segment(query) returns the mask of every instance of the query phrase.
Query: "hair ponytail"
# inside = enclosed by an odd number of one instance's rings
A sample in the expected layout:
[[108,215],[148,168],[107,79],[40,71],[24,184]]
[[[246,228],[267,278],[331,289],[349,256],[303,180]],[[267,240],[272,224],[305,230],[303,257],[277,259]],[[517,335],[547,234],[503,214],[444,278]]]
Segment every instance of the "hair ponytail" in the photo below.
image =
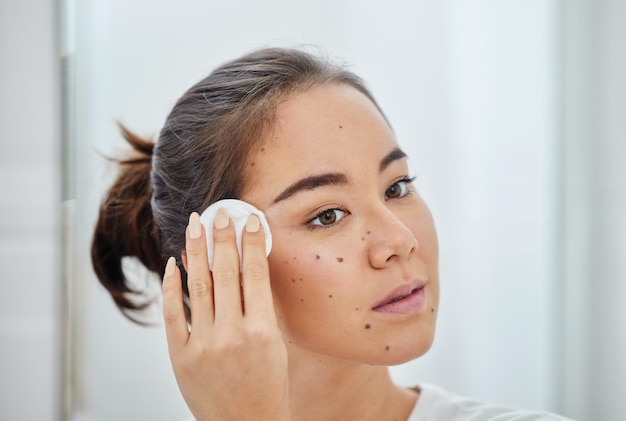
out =
[[162,256],[158,230],[151,208],[152,189],[150,180],[151,164],[154,145],[152,141],[141,138],[120,125],[121,133],[132,148],[132,153],[124,159],[116,159],[121,171],[116,181],[109,190],[100,208],[91,248],[91,259],[96,274],[103,286],[108,290],[116,304],[124,314],[132,320],[141,323],[132,313],[145,308],[150,304],[150,300],[142,296],[142,292],[131,287],[123,271],[122,262],[123,257],[135,257],[149,270],[160,274],[164,269],[165,262]]

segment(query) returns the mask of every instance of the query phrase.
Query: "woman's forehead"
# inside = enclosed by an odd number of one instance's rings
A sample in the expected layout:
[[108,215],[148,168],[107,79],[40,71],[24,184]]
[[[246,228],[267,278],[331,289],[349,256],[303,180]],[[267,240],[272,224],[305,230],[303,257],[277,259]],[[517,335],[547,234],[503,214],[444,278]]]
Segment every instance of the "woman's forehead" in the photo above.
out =
[[314,88],[294,96],[283,102],[276,109],[274,126],[267,133],[257,150],[252,152],[247,168],[246,177],[249,187],[260,186],[274,186],[278,189],[288,185],[300,178],[325,173],[344,173],[350,177],[350,173],[368,171],[379,172],[380,161],[398,146],[393,134],[386,121],[372,102],[358,90],[346,85],[326,85]]
[[355,155],[363,148],[381,148],[381,152],[395,143],[395,137],[375,105],[363,94],[351,86],[334,84],[318,86],[294,96],[283,102],[276,108],[276,116],[273,127],[259,151],[261,157],[275,155],[300,161],[304,163],[317,164],[337,158],[347,159],[349,155],[338,155],[339,152],[347,152],[351,155]]

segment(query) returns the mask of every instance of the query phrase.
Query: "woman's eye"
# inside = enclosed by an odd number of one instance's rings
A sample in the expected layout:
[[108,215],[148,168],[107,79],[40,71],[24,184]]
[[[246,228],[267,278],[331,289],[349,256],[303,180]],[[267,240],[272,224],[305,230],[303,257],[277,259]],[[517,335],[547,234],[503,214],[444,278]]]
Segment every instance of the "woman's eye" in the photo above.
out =
[[309,222],[311,225],[320,226],[331,226],[339,221],[345,216],[346,212],[340,209],[334,208],[336,209],[328,209],[321,212],[314,218]]
[[404,178],[395,182],[389,187],[385,193],[385,199],[394,199],[401,198],[407,195],[410,191],[408,186],[415,180],[415,176],[410,178]]

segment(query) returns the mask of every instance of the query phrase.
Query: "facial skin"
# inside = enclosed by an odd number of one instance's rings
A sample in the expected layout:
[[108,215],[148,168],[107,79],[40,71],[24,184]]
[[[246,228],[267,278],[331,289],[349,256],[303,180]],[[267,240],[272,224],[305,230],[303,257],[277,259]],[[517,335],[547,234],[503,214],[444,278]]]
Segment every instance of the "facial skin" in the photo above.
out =
[[[348,85],[330,85],[316,87],[278,104],[275,125],[249,160],[246,175],[247,185],[241,198],[264,210],[273,234],[273,248],[269,258],[271,284],[279,323],[291,356],[296,353],[376,365],[393,365],[408,361],[424,354],[432,344],[438,306],[438,244],[431,213],[413,185],[405,180],[414,175],[408,173],[407,163],[386,121],[367,97]],[[397,288],[411,288],[424,283],[422,300],[405,312],[379,311],[373,309]],[[308,184],[295,191],[284,192],[300,180],[329,174],[333,175]]]

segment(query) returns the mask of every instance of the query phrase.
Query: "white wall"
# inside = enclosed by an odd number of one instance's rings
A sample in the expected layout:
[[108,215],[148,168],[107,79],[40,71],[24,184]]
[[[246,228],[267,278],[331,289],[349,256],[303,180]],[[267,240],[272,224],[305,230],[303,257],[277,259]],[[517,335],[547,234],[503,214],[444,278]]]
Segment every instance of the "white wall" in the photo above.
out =
[[563,52],[563,115],[564,119],[563,176],[563,282],[565,294],[562,371],[563,375],[563,402],[570,413],[582,419],[621,420],[626,418],[626,402],[623,398],[626,391],[626,312],[623,304],[626,288],[626,174],[624,163],[626,155],[626,124],[623,117],[626,101],[626,53],[622,41],[626,36],[624,22],[626,3],[608,0],[573,0],[565,3],[563,18],[564,47]]
[[590,289],[589,334],[590,354],[588,364],[590,368],[590,415],[598,419],[617,420],[626,419],[626,364],[624,360],[626,353],[626,307],[624,303],[626,292],[626,122],[624,116],[626,108],[626,51],[623,41],[626,37],[626,2],[603,0],[588,3],[593,5],[592,22],[594,30],[592,56],[591,54],[592,96],[586,102],[593,119],[589,141],[594,145],[593,168],[594,186],[591,197],[593,224],[591,256],[593,263],[590,279],[585,287]]
[[56,65],[54,0],[0,0],[0,151],[0,266],[1,270],[0,281],[0,420],[55,420],[59,414],[60,380],[59,376],[58,307],[57,302],[60,295],[60,257],[59,220],[60,174],[58,88]]

